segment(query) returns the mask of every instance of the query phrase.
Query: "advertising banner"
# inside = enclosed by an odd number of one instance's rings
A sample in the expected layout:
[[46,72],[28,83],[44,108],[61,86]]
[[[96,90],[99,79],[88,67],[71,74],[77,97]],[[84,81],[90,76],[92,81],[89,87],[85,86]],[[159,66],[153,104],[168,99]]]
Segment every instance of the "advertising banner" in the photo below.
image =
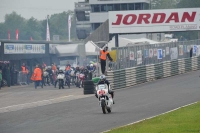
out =
[[45,54],[45,44],[17,44],[5,43],[4,46],[4,54]]
[[183,55],[183,45],[179,45],[179,55]]
[[146,49],[144,51],[144,57],[147,58],[149,57],[149,51],[150,50]]
[[138,51],[137,52],[137,65],[143,64],[142,63],[142,51],[140,50]]
[[193,45],[193,53],[196,54],[197,50],[197,45]]
[[185,8],[187,9],[181,8],[183,9],[167,9],[153,10],[149,10],[119,11],[110,11],[109,14],[109,33],[143,33],[164,32],[181,31],[196,30],[200,30],[200,8]]
[[169,55],[169,47],[166,47],[166,55]]
[[170,50],[170,54],[171,60],[178,59],[178,51],[177,47],[172,48]]
[[154,49],[154,56],[157,57],[157,49]]
[[153,49],[149,49],[149,57],[152,58],[153,56]]
[[167,57],[166,56],[166,52],[167,51],[163,50],[163,58]]
[[157,59],[162,59],[163,57],[163,53],[162,49],[158,49],[157,52]]
[[132,51],[130,51],[130,56],[129,54],[130,60],[134,60],[134,52]]

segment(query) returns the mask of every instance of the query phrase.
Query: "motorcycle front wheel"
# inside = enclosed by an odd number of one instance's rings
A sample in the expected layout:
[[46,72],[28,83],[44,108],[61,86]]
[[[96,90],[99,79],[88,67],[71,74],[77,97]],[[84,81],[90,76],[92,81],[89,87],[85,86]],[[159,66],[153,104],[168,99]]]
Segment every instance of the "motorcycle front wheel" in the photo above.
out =
[[105,100],[102,100],[101,103],[102,110],[103,114],[106,114],[106,104]]
[[62,85],[62,83],[60,79],[59,81],[59,89],[61,89]]

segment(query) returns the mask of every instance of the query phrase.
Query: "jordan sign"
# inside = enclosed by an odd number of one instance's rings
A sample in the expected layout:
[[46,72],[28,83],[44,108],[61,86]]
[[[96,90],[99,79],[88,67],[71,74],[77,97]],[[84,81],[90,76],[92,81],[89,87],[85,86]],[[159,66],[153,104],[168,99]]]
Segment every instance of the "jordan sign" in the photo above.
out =
[[160,32],[181,31],[196,30],[200,30],[200,8],[188,8],[186,9],[177,9],[157,10],[147,10],[133,11],[135,10],[129,11],[115,11],[109,12],[109,32],[112,33],[135,33]]

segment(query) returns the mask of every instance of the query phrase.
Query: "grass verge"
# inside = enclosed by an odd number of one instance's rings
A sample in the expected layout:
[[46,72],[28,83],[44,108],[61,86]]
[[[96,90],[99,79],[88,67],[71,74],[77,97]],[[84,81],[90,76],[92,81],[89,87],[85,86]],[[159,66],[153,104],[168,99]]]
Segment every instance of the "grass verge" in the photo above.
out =
[[112,130],[106,133],[200,133],[200,102],[197,103],[186,107],[184,107],[179,109],[175,111],[165,114],[159,116],[151,119],[147,120],[131,125],[115,129]]

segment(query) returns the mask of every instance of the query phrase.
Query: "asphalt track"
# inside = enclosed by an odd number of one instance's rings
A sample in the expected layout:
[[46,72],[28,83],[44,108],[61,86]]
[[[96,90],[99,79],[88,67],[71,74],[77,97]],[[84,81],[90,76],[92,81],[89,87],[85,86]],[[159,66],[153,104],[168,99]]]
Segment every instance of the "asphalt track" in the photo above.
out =
[[186,74],[177,76],[148,83],[136,86],[126,89],[116,91],[115,100],[116,103],[113,107],[113,112],[110,114],[103,115],[101,109],[99,106],[97,100],[94,96],[73,100],[37,107],[4,113],[0,113],[0,133],[97,133],[130,123],[169,111],[178,107],[198,101],[200,101],[200,85],[199,72],[192,72]]

